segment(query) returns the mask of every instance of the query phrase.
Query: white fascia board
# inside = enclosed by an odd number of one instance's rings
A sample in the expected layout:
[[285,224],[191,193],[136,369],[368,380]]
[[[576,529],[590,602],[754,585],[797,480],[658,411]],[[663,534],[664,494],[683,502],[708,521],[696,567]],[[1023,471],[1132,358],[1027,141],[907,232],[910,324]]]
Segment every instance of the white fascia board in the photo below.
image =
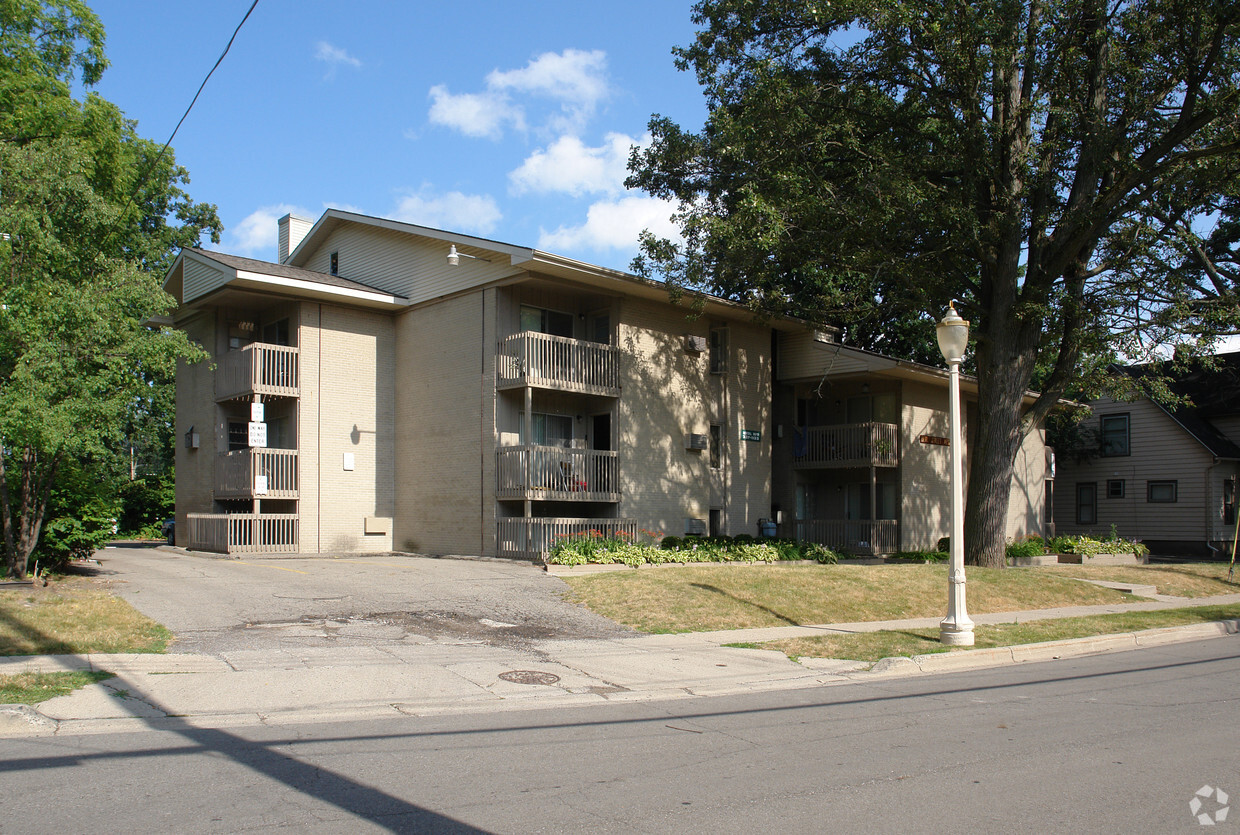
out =
[[402,297],[376,291],[364,291],[290,278],[242,270],[237,270],[235,281],[249,284],[268,289],[275,288],[306,294],[334,297],[350,301],[400,308],[407,306],[409,302]]

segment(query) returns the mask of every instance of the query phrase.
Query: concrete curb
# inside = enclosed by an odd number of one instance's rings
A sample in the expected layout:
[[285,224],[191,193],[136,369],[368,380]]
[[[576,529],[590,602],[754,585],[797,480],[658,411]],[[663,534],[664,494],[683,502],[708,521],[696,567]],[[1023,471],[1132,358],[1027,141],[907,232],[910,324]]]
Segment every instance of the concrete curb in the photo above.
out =
[[1240,634],[1240,619],[1208,623],[1166,627],[1140,631],[1010,646],[927,654],[910,657],[892,657],[881,659],[868,672],[872,675],[901,675],[960,671],[1012,664],[1056,660],[1116,651],[1121,651]]

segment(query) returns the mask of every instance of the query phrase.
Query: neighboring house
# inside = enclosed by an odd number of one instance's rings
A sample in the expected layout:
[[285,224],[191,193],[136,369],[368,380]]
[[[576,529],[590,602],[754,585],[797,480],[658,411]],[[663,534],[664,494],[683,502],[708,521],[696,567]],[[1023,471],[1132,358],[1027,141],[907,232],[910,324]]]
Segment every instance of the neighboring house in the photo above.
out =
[[[210,351],[213,361],[180,368],[177,378],[177,542],[191,548],[222,551],[325,553],[391,550],[535,558],[561,537],[588,532],[757,534],[762,520],[779,519],[785,533],[871,553],[931,545],[947,530],[946,372],[847,348],[797,322],[758,323],[746,307],[707,296],[698,311],[672,302],[664,285],[541,251],[332,209],[315,223],[289,216],[280,220],[279,264],[190,249],[181,252],[164,285],[180,301],[174,323]],[[1040,432],[1027,441],[1009,533],[1042,532],[1046,452]]]
[[[1240,463],[1240,353],[1219,355],[1217,369],[1193,371],[1168,384],[1174,394],[1188,398],[1191,405],[1169,409],[1144,396],[1129,403],[1105,398],[1090,403],[1093,414],[1082,427],[1089,442],[1079,461],[1067,454],[1058,455],[1054,517],[1058,534],[1109,534],[1113,526],[1120,536],[1142,540],[1156,555],[1217,556],[1230,551],[1235,525],[1236,481]],[[1123,369],[1140,382],[1149,368],[1133,366]]]

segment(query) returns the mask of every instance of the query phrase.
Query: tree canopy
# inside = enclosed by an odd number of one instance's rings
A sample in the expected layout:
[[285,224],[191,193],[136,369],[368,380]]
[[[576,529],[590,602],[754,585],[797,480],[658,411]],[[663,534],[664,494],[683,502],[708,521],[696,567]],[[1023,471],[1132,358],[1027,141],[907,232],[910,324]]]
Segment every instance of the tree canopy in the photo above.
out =
[[151,389],[171,378],[177,359],[200,356],[181,332],[149,326],[150,317],[167,313],[174,304],[159,283],[177,247],[196,244],[204,232],[218,241],[219,221],[214,206],[194,203],[181,188],[188,178],[169,152],[137,135],[135,126],[114,105],[91,93],[77,100],[68,86],[75,78],[87,87],[97,81],[105,66],[103,28],[89,8],[75,0],[0,0],[0,261],[5,280],[0,293],[0,518],[7,571],[21,575],[37,542],[53,487],[69,461],[76,473],[116,456],[125,426],[145,404],[159,399]]
[[[1001,565],[1013,461],[1024,433],[1037,426],[1087,368],[1105,368],[1098,355],[1143,356],[1168,343],[1206,349],[1219,334],[1237,329],[1235,203],[1240,170],[1240,3],[1205,0],[1005,0],[980,4],[871,0],[703,0],[695,6],[696,41],[675,51],[679,67],[696,72],[710,108],[705,127],[692,133],[657,115],[650,122],[654,143],[631,156],[629,185],[678,202],[682,243],[645,236],[635,270],[813,321],[840,322],[878,351],[903,354],[954,297],[972,329],[979,401],[970,454],[965,546],[969,562]],[[1042,392],[1032,409],[1022,409],[1022,397],[1036,379]]]

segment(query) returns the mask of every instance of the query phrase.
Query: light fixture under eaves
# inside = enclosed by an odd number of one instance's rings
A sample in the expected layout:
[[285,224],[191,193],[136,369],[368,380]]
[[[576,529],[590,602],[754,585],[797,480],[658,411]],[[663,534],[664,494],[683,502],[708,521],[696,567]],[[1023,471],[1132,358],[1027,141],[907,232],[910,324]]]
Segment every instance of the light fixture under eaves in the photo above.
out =
[[465,253],[458,252],[454,244],[451,244],[449,252],[447,256],[447,264],[454,266],[459,265],[461,257],[492,263],[487,259]]

